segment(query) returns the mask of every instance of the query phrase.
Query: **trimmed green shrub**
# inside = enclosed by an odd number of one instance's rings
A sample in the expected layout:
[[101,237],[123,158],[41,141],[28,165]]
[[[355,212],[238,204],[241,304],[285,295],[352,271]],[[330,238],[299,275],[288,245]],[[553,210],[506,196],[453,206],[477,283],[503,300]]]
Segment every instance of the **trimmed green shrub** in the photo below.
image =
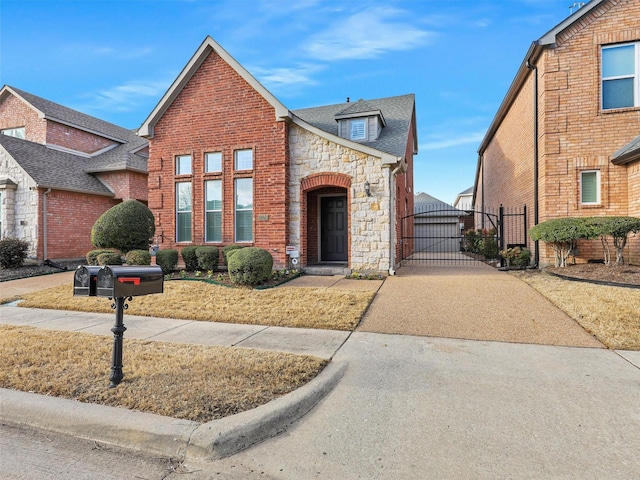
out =
[[198,259],[196,253],[197,246],[189,246],[181,248],[181,255],[185,264],[185,269],[188,271],[194,271],[198,270]]
[[97,260],[97,264],[102,266],[107,265],[122,265],[123,263],[121,255],[119,253],[110,251],[111,252],[107,252],[99,254],[96,259]]
[[[640,218],[632,217],[591,217],[586,219],[586,223],[594,229],[596,234],[600,239],[603,247],[605,264],[610,265],[624,265],[623,251],[627,242],[628,235],[632,233],[635,234],[640,232]],[[613,243],[616,253],[616,262],[612,263],[608,237],[613,238]]]
[[209,270],[213,271],[217,269],[218,265],[219,253],[219,249],[215,246],[203,246],[196,248],[195,253],[197,258],[199,270],[209,271]]
[[169,273],[176,268],[178,261],[178,250],[169,249],[167,250],[159,250],[156,255],[156,264],[161,267],[164,274],[168,274]]
[[28,242],[14,237],[8,237],[0,240],[0,268],[18,268],[23,265],[28,253],[29,247],[30,246]]
[[126,263],[129,265],[151,265],[151,254],[146,250],[133,250],[128,252],[125,256]]
[[115,253],[115,251],[110,249],[96,249],[88,252],[85,257],[88,265],[96,266],[99,265],[98,262],[97,257],[102,254],[105,253]]
[[228,269],[231,280],[235,283],[250,285],[257,285],[269,279],[273,268],[273,259],[271,255],[267,250],[256,247],[247,247],[239,250],[229,257],[229,262]]
[[588,218],[565,217],[546,221],[532,227],[529,231],[530,238],[534,241],[543,241],[552,245],[554,250],[555,262],[555,267],[566,267],[568,257],[579,239],[592,239],[598,236],[597,230]]
[[245,248],[245,246],[240,244],[231,244],[227,245],[222,248],[222,252],[225,266],[229,264],[229,256],[233,254],[231,253],[244,248]]
[[148,249],[155,232],[155,218],[147,206],[136,200],[128,200],[113,207],[100,216],[93,226],[91,232],[91,243],[98,248],[113,248],[125,253],[131,250],[140,249]]

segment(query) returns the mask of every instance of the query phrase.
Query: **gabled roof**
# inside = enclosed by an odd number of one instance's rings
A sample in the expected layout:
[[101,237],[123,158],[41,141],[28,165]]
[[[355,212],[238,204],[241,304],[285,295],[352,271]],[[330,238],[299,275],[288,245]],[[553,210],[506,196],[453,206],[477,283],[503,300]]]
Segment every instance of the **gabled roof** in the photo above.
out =
[[213,52],[217,54],[257,91],[263,96],[268,103],[274,107],[276,119],[281,120],[289,117],[289,110],[259,82],[236,60],[208,35],[176,79],[138,130],[139,136],[150,138],[154,137],[154,127],[171,105],[208,56]]
[[[417,153],[417,135],[415,122],[410,122],[415,115],[414,94],[365,102],[368,108],[372,108],[376,111],[383,111],[387,126],[378,140],[374,142],[355,142],[339,137],[335,115],[353,105],[348,103],[330,106],[290,111],[236,60],[208,35],[203,42],[151,113],[138,130],[138,135],[153,139],[155,126],[208,56],[214,52],[233,69],[274,108],[276,121],[289,121],[331,141],[363,153],[381,158],[383,165],[399,165],[406,169],[405,151],[411,126],[413,127],[414,153]],[[394,127],[388,130],[390,115],[394,120]],[[374,106],[387,99],[383,109]]]
[[133,140],[132,135],[133,131],[99,119],[29,93],[11,86],[5,85],[0,92],[0,103],[7,95],[11,94],[21,99],[37,112],[40,117],[82,130],[122,143],[130,142]]
[[419,214],[424,214],[421,216],[461,216],[466,215],[466,212],[459,210],[452,206],[426,193],[419,193],[414,196],[414,213]]
[[336,120],[376,115],[380,117],[383,125],[386,125],[384,117],[382,113],[373,102],[361,99],[356,102],[350,103],[348,107],[334,115]]
[[412,93],[406,95],[349,103],[350,102],[326,106],[294,110],[293,114],[308,123],[325,132],[338,136],[338,124],[335,116],[340,116],[353,117],[362,112],[382,112],[387,125],[382,130],[378,139],[367,142],[349,142],[356,145],[363,145],[389,154],[398,157],[404,157],[410,132],[413,127],[414,146],[413,144],[414,153],[417,153],[417,134],[415,130],[415,122],[412,123],[415,110],[415,97]]
[[612,159],[612,163],[617,164],[617,165],[630,163],[640,159],[640,135],[631,141],[613,154]]
[[41,144],[0,134],[0,148],[4,149],[36,183],[39,188],[50,188],[109,196],[115,195],[99,180],[83,170],[88,159],[73,154],[54,149]]

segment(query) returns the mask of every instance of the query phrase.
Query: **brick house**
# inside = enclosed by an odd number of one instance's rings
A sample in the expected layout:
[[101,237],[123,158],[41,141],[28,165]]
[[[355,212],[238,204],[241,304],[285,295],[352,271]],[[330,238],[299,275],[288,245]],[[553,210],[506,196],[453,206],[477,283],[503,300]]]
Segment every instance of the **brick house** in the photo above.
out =
[[400,218],[413,212],[413,156],[417,151],[414,95],[353,102],[291,111],[262,86],[252,75],[211,38],[207,37],[138,131],[149,140],[149,205],[156,218],[157,241],[161,249],[208,244],[220,246],[235,243],[258,246],[270,250],[276,267],[288,266],[287,246],[294,247],[299,254],[299,266],[306,267],[316,264],[336,264],[348,269],[393,272],[400,259]]
[[[640,0],[592,0],[537,40],[533,42],[522,63],[480,146],[474,189],[474,207],[481,210],[485,207],[527,205],[533,213],[528,225],[554,218],[580,216],[640,216],[640,74]],[[591,241],[579,243],[578,261],[603,258],[600,242]],[[640,264],[640,238],[631,237],[625,256],[630,263]],[[540,241],[538,256],[540,267],[553,263],[553,251]]]
[[91,228],[100,215],[121,201],[132,199],[147,202],[147,167],[148,145],[146,140],[137,136],[134,131],[125,129],[9,86],[3,86],[0,92],[0,237],[16,237],[30,242],[29,257],[36,260],[81,258],[92,248],[90,237]]

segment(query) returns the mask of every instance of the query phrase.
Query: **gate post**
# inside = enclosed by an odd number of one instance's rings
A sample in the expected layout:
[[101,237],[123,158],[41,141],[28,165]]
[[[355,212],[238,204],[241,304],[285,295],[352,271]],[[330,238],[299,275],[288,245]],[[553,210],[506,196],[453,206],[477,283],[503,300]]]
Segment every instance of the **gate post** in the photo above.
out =
[[504,208],[502,203],[499,208],[498,232],[499,238],[499,243],[498,254],[500,267],[504,267],[504,258],[500,255],[500,251],[506,250],[505,249],[504,214]]

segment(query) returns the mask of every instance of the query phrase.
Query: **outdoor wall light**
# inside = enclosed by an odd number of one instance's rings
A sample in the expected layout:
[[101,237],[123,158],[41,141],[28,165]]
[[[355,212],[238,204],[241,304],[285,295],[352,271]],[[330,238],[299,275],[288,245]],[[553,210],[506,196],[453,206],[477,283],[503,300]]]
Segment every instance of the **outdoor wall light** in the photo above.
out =
[[365,181],[364,186],[364,190],[367,197],[371,196],[370,185],[371,184],[367,181]]

